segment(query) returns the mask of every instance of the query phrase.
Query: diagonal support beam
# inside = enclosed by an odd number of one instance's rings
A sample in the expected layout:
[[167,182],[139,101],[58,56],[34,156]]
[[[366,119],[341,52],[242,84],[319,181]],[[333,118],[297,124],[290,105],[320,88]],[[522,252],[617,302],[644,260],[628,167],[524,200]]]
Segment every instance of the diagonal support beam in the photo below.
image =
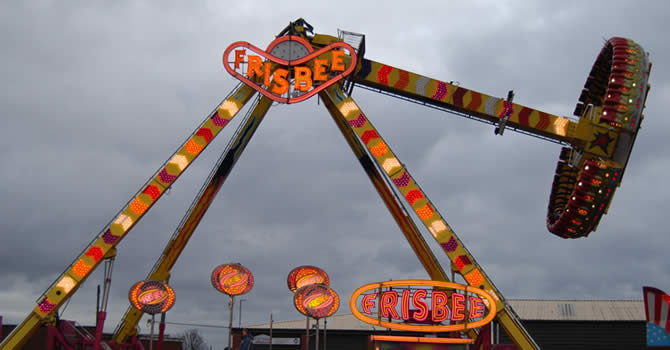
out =
[[255,94],[255,90],[245,85],[240,85],[208,116],[177,150],[139,190],[121,210],[111,220],[106,226],[40,297],[37,301],[38,305],[29,314],[8,336],[0,345],[0,350],[18,349],[24,345],[39,326],[53,316],[57,311],[76,291],[101,262],[103,257],[118,244],[144,215],[202,152],[248,101]]
[[534,342],[513,311],[505,301],[501,294],[441,215],[404,166],[392,151],[353,99],[345,94],[339,86],[333,86],[326,89],[322,96],[323,100],[333,105],[340,115],[357,136],[378,165],[392,181],[397,190],[401,193],[425,226],[470,286],[483,289],[493,296],[497,303],[498,312],[496,318],[520,349],[539,349],[538,345]]
[[[234,137],[213,168],[209,176],[179,225],[147,278],[149,280],[156,280],[168,282],[171,270],[203,217],[215,198],[237,161],[240,157],[272,104],[272,100],[266,97],[261,97],[246,119],[237,130]],[[113,340],[118,345],[126,342],[128,338],[136,334],[137,325],[144,313],[130,305],[117,327]]]
[[[450,281],[447,275],[421,234],[418,228],[408,215],[405,209],[384,180],[383,176],[351,128],[346,122],[344,117],[325,93],[321,93],[321,97],[327,109],[338,127],[375,188],[385,204],[387,208],[401,230],[417,257],[432,280],[443,281]],[[478,333],[475,329],[469,329],[467,334],[473,339],[477,339]]]
[[345,121],[344,117],[331,100],[324,92],[320,96],[341,132],[375,188],[403,233],[431,279],[442,281],[449,281],[448,275],[444,271],[434,255],[423,238],[415,224],[408,215],[384,180],[383,176],[375,165],[374,161],[369,156],[353,131]]

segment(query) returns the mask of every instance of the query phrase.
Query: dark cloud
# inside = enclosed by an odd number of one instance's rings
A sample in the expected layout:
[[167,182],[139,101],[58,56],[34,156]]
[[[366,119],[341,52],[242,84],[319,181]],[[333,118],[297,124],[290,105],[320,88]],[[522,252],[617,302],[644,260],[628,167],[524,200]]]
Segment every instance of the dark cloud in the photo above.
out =
[[[606,38],[626,35],[650,50],[653,66],[645,119],[622,186],[598,230],[585,240],[565,241],[548,234],[545,224],[546,207],[560,146],[509,131],[502,137],[493,135],[493,127],[356,88],[354,97],[506,298],[641,298],[641,285],[652,285],[670,292],[665,213],[668,209],[665,175],[669,170],[667,134],[670,124],[663,113],[670,99],[670,71],[662,65],[670,59],[665,39],[667,3],[647,2],[645,10],[631,2],[498,3],[390,3],[383,7],[356,3],[281,5],[271,2],[206,2],[196,6],[175,2],[60,3],[37,1],[7,4],[1,14],[0,69],[6,92],[0,96],[0,157],[2,161],[0,193],[0,313],[6,323],[18,322],[35,306],[34,301],[236,84],[220,65],[221,52],[231,42],[242,39],[263,47],[289,22],[303,15],[321,33],[335,34],[338,28],[367,34],[367,57],[502,98],[513,88],[516,102],[559,115],[570,115],[591,66]],[[256,288],[244,298],[245,324],[266,323],[272,311],[275,319],[298,319],[284,278],[297,265],[312,264],[324,267],[344,301],[356,287],[371,281],[427,276],[321,103],[314,99],[301,104],[273,107],[173,269],[171,280],[179,301],[168,315],[169,321],[227,326],[227,298],[211,287],[208,274],[220,263],[241,262],[256,274]],[[127,307],[127,288],[147,275],[242,118],[242,112],[118,246],[106,328],[111,332]],[[64,308],[64,317],[94,324],[95,288],[104,279],[99,268]],[[217,349],[226,333],[220,328],[200,328]],[[426,232],[424,236],[446,270],[450,262]],[[175,334],[189,327],[170,325],[168,332]]]

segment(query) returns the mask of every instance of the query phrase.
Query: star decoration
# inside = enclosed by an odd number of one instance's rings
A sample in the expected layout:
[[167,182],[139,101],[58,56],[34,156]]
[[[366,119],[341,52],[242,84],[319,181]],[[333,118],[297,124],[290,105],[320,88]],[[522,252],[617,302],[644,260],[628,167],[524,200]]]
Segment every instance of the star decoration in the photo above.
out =
[[609,145],[613,140],[614,139],[610,137],[607,132],[602,132],[604,133],[596,133],[594,139],[591,143],[591,147],[589,148],[599,147],[603,152],[607,154],[608,153],[607,149]]

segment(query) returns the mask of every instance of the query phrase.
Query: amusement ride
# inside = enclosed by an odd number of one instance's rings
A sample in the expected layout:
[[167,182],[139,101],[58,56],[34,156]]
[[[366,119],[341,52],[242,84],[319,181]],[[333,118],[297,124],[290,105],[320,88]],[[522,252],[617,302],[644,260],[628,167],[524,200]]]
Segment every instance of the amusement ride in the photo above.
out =
[[[109,342],[100,340],[111,283],[111,269],[117,246],[136,224],[245,105],[251,104],[247,114],[148,275],[147,280],[168,282],[171,270],[194,231],[273,103],[296,103],[318,95],[431,279],[440,282],[450,282],[455,272],[471,287],[488,293],[494,302],[494,317],[520,350],[539,349],[501,293],[446,221],[352,96],[355,87],[362,88],[492,125],[495,134],[501,135],[509,129],[561,145],[548,205],[547,228],[554,235],[568,239],[579,239],[591,234],[607,211],[616,190],[620,184],[642,121],[651,66],[648,55],[641,46],[627,38],[613,37],[605,42],[591,70],[577,102],[573,117],[562,117],[514,103],[514,92],[510,90],[505,98],[494,97],[451,83],[427,77],[369,59],[366,55],[364,35],[340,30],[337,36],[315,33],[313,27],[301,18],[279,32],[265,50],[243,41],[232,43],[224,52],[223,63],[226,70],[241,82],[214,110],[151,177],[37,300],[37,305],[0,345],[1,350],[18,349],[43,325],[55,330],[58,310],[102,262],[106,262],[103,301],[97,316],[97,335],[90,348],[134,349],[137,345],[137,325],[144,313],[130,304]],[[416,215],[450,260],[451,279],[428,246],[409,211]],[[477,328],[464,331],[474,340],[478,335]]]

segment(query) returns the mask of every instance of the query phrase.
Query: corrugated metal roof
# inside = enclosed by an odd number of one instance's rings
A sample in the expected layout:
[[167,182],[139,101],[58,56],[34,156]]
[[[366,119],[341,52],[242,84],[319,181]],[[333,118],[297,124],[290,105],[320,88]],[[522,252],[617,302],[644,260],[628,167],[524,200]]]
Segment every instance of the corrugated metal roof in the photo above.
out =
[[[555,321],[559,320],[580,321],[646,321],[643,300],[530,300],[524,299],[520,300],[508,299],[508,303],[522,320],[542,320]],[[367,330],[382,329],[362,322],[357,319],[351,314],[338,314],[328,318],[328,329],[347,330]],[[299,320],[273,322],[273,328],[280,329],[305,329],[306,322],[304,318]],[[249,328],[269,328],[269,324],[248,325]],[[315,324],[314,320],[310,320],[310,326]]]
[[522,320],[563,320],[596,321],[645,321],[644,304],[642,300],[507,300],[512,308],[519,316]]

